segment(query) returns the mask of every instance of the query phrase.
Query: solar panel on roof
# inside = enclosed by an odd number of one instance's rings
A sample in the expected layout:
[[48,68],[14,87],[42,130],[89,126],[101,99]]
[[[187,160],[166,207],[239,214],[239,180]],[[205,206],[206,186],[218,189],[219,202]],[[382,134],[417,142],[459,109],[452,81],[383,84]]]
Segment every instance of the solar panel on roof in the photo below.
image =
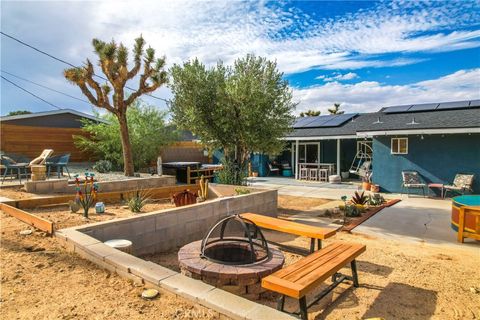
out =
[[305,125],[315,120],[316,117],[300,117],[302,118],[297,118],[295,123],[293,124],[293,128],[301,128]]
[[471,100],[469,106],[472,107],[479,107],[480,105],[480,100]]
[[324,127],[333,127],[342,125],[342,124],[356,116],[359,113],[353,113],[349,114],[344,114],[338,115],[322,125]]
[[409,112],[418,111],[428,111],[435,110],[438,106],[440,104],[436,103],[429,103],[425,104],[420,104],[414,105],[409,109],[408,110]]
[[335,115],[326,115],[324,116],[314,117],[317,118],[313,121],[305,125],[304,127],[310,128],[313,127],[322,127],[324,123],[337,116]]
[[404,112],[408,111],[412,105],[401,105],[399,106],[394,106],[385,108],[383,112],[385,113],[389,113]]
[[449,109],[458,109],[465,108],[469,107],[470,102],[468,101],[453,101],[455,102],[450,102],[440,103],[436,110]]

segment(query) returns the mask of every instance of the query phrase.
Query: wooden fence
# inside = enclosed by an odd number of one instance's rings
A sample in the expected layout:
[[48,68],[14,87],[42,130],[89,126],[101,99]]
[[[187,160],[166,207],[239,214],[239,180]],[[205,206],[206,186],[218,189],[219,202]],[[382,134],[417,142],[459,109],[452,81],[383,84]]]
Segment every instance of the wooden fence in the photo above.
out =
[[205,179],[209,179],[212,180],[214,176],[215,171],[221,170],[222,166],[220,165],[216,167],[212,167],[204,169],[192,169],[189,167],[187,167],[187,184],[189,185],[193,183],[196,183],[196,180],[200,180],[203,175]]
[[82,130],[78,128],[60,128],[50,127],[28,126],[23,126],[7,124],[2,123],[0,127],[1,133],[1,137],[0,148],[3,152],[19,154],[26,156],[33,159],[39,156],[44,149],[53,149],[55,155],[70,153],[71,155],[70,160],[75,162],[86,161],[89,159],[88,155],[83,153],[75,147],[72,135],[80,135],[84,134]]

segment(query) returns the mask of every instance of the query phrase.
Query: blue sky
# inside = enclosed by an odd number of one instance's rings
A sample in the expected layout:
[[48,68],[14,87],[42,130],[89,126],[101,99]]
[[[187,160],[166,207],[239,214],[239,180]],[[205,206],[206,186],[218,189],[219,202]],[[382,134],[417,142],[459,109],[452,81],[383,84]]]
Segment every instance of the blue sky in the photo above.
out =
[[[76,65],[80,65],[87,57],[94,60],[90,42],[92,38],[115,39],[131,47],[134,38],[141,34],[158,53],[166,56],[168,66],[196,57],[208,65],[213,65],[219,60],[229,63],[250,52],[277,61],[279,69],[283,71],[293,90],[298,112],[308,109],[319,109],[324,111],[335,102],[340,102],[345,110],[353,112],[375,111],[385,106],[398,104],[475,99],[480,99],[480,6],[478,1],[438,1],[430,2],[392,1],[382,2],[356,1],[307,1],[247,2],[226,0],[205,2],[191,1],[119,1],[114,3],[107,1],[39,2],[1,1],[1,27],[2,31]],[[92,112],[89,104],[45,89],[11,75],[16,75],[85,100],[79,89],[66,82],[61,74],[65,65],[30,49],[6,37],[1,35],[1,67],[3,76],[61,108],[72,108],[85,112]],[[1,115],[13,110],[47,111],[54,108],[1,80]],[[170,99],[172,93],[165,87],[155,91],[154,96]],[[163,109],[167,108],[163,101],[146,97],[146,101]]]

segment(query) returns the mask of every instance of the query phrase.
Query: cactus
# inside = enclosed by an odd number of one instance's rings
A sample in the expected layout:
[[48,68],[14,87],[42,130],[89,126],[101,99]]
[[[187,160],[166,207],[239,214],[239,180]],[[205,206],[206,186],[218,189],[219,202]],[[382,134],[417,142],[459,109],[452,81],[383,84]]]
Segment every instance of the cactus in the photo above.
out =
[[207,200],[208,196],[208,179],[205,179],[203,175],[202,175],[200,179],[199,184],[200,188],[198,197],[200,201],[201,202]]

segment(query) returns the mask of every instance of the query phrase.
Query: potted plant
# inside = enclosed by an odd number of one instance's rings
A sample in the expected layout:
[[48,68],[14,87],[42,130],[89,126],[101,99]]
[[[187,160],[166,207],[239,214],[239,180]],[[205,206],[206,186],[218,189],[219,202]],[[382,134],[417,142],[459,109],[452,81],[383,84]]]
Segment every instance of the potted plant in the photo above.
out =
[[370,172],[366,172],[364,176],[362,178],[362,189],[368,191],[371,189],[371,174]]

